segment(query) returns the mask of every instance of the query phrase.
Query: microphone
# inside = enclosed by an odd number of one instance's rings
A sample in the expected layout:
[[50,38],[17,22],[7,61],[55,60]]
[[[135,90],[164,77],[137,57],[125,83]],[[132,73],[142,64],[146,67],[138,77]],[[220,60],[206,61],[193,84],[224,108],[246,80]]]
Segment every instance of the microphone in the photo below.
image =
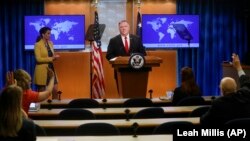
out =
[[211,97],[211,102],[208,104],[210,104],[217,98],[214,96]]
[[133,137],[137,137],[137,132],[139,125],[137,122],[134,122],[132,125],[134,135],[133,136]]
[[107,99],[104,98],[102,101],[103,103],[103,109],[106,109],[106,105]]
[[150,93],[150,99],[152,99],[152,95],[153,91],[151,88],[148,92]]
[[61,98],[62,91],[58,91],[57,93],[58,95],[58,99],[60,102]]
[[47,102],[49,103],[48,108],[48,110],[51,110],[52,109],[51,102],[52,104],[52,100],[50,99],[48,99]]
[[129,116],[130,110],[129,109],[125,109],[126,119],[126,121],[129,121]]

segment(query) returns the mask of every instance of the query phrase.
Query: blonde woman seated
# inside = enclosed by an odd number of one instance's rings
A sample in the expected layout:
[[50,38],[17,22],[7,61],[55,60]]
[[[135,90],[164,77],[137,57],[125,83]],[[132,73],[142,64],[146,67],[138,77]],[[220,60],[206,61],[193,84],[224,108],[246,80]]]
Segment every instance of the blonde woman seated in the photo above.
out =
[[52,70],[50,69],[48,69],[49,79],[50,77],[49,83],[46,90],[41,92],[33,91],[31,88],[31,77],[25,70],[19,69],[15,71],[14,72],[14,78],[16,81],[18,86],[20,86],[23,90],[23,99],[22,106],[25,112],[28,113],[29,107],[32,102],[40,102],[46,100],[51,94],[53,89],[54,83],[54,74]]
[[0,141],[35,141],[36,139],[35,124],[30,120],[24,117],[22,110],[22,98],[23,92],[21,88],[17,86],[13,85],[9,85],[3,89],[0,95]]

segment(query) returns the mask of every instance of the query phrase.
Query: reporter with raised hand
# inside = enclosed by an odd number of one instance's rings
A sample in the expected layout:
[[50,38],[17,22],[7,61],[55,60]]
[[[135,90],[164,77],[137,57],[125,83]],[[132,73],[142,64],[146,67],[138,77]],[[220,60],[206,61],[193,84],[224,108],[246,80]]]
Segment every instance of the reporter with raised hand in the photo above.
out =
[[40,92],[34,91],[31,88],[31,78],[29,74],[25,71],[21,69],[14,71],[14,78],[16,81],[18,86],[20,86],[23,90],[23,99],[22,106],[25,112],[28,113],[29,107],[32,102],[41,102],[47,99],[51,94],[54,86],[54,82],[55,76],[54,78],[54,73],[50,68],[46,68],[48,69],[49,81],[47,88],[45,90]]
[[221,127],[227,122],[234,119],[241,118],[250,118],[250,77],[246,75],[241,65],[240,60],[238,55],[234,53],[233,55],[232,53],[232,62],[233,66],[237,71],[239,76],[240,88],[241,89],[237,90],[237,85],[234,79],[230,77],[223,77],[220,83],[221,94],[222,96],[214,100],[209,111],[201,117],[201,124],[205,127]]

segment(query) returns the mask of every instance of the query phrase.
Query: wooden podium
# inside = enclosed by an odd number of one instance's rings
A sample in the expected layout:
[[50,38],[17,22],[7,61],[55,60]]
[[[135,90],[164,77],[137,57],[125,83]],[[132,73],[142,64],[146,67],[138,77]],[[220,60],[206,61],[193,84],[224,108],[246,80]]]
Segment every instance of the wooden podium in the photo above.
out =
[[152,56],[145,56],[145,63],[143,68],[136,70],[129,66],[129,56],[125,56],[121,57],[117,57],[113,59],[110,60],[110,63],[117,73],[118,84],[118,89],[120,97],[125,98],[145,98],[147,93],[148,77],[149,71],[151,71],[153,66],[154,67],[159,67],[162,62],[162,59],[158,57]]
[[[223,77],[232,77],[234,80],[235,78],[235,80],[237,84],[237,88],[241,87],[240,86],[239,82],[239,78],[237,70],[231,65],[233,64],[226,63],[222,63],[223,73]],[[250,75],[250,66],[246,65],[242,65],[242,68],[246,74],[246,75]]]

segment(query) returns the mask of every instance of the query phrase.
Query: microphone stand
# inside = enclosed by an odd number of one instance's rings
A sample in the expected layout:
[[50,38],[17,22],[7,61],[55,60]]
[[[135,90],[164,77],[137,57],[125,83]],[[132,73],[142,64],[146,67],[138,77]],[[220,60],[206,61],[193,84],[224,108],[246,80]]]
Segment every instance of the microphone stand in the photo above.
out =
[[152,96],[153,90],[151,89],[148,91],[150,95],[150,99],[152,99]]
[[52,109],[51,102],[52,104],[52,100],[50,99],[48,99],[47,102],[49,103],[48,108],[48,110],[51,110]]
[[126,121],[129,121],[129,116],[130,110],[129,109],[125,109],[126,119]]
[[106,109],[106,105],[107,99],[104,98],[102,101],[103,103],[103,109]]
[[137,137],[137,132],[139,125],[137,122],[134,122],[132,125],[134,135],[133,133],[133,137]]
[[61,98],[62,91],[58,91],[57,93],[58,95],[58,99],[60,102]]

